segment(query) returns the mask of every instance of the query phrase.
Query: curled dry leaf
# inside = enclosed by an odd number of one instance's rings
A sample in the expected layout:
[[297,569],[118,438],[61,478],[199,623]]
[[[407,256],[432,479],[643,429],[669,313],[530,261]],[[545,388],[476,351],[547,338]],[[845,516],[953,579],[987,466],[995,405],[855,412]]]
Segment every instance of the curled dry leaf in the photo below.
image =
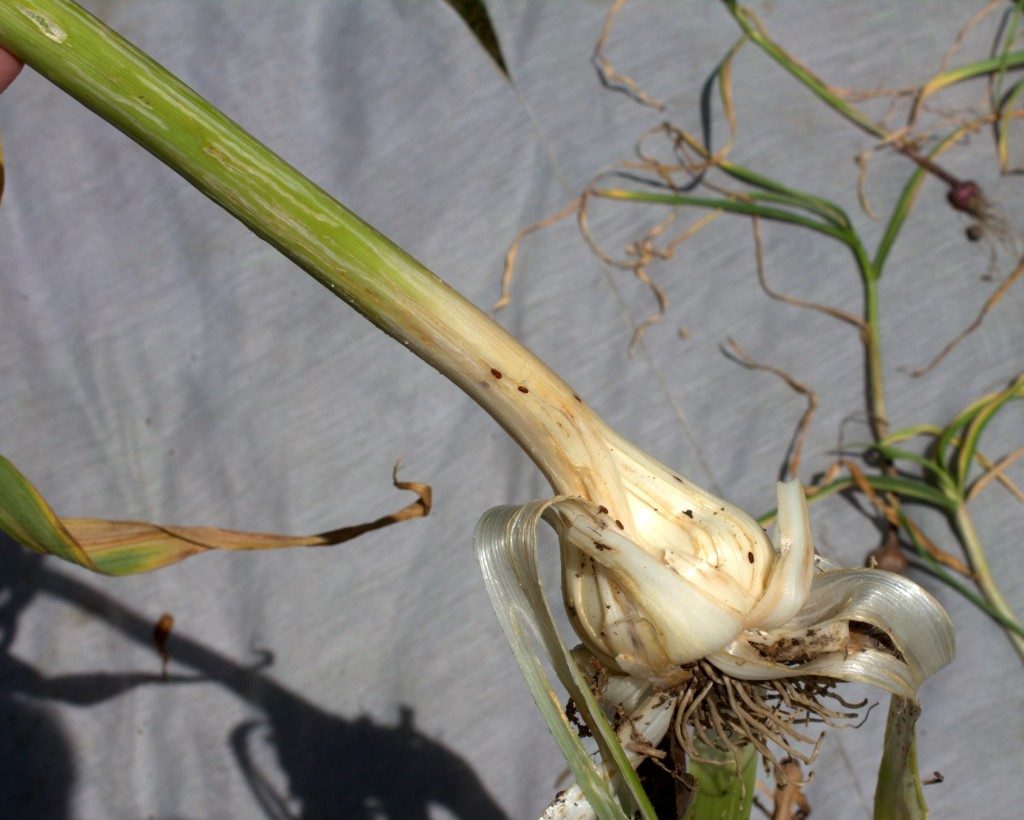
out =
[[393,480],[395,488],[415,492],[419,498],[397,511],[370,522],[341,528],[318,534],[297,536],[230,530],[211,527],[166,526],[142,521],[124,521],[89,518],[59,518],[39,492],[9,460],[0,456],[0,530],[22,545],[42,554],[50,554],[103,574],[122,575],[151,571],[210,550],[261,550],[300,546],[331,546],[398,522],[427,515],[431,505],[431,488],[426,484],[398,481],[396,464]]
[[608,88],[622,91],[640,103],[660,111],[666,108],[665,103],[655,98],[643,90],[633,78],[625,74],[616,71],[604,52],[615,19],[626,4],[627,0],[615,0],[607,15],[600,35],[592,56],[592,60],[603,85]]
[[782,369],[755,361],[749,357],[739,343],[730,338],[722,349],[725,354],[747,369],[771,373],[782,380],[793,391],[805,396],[807,405],[798,422],[788,448],[786,463],[783,472],[788,474],[789,478],[797,478],[801,459],[802,448],[812,419],[818,407],[818,398],[815,391]]
[[1022,259],[985,301],[974,320],[962,331],[945,345],[941,351],[925,366],[905,370],[911,377],[919,377],[925,375],[941,363],[962,341],[979,328],[987,315],[1002,299],[1006,294],[1024,275],[1024,259]]

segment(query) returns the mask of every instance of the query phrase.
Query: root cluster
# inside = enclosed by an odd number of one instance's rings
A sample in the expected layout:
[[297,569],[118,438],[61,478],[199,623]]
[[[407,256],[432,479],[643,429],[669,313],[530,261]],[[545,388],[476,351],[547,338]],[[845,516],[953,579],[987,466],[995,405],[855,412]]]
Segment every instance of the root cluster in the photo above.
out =
[[[796,760],[809,765],[815,760],[825,734],[823,730],[806,734],[808,726],[848,727],[859,719],[867,702],[849,703],[836,693],[834,681],[823,678],[810,678],[757,681],[740,680],[723,673],[706,661],[699,661],[692,666],[692,677],[681,685],[680,699],[674,720],[675,739],[690,758],[706,763],[730,765],[730,756],[738,765],[740,746],[749,743],[760,753],[767,773],[773,774],[777,783],[788,783],[786,760]],[[725,759],[708,758],[708,748],[719,751]]]

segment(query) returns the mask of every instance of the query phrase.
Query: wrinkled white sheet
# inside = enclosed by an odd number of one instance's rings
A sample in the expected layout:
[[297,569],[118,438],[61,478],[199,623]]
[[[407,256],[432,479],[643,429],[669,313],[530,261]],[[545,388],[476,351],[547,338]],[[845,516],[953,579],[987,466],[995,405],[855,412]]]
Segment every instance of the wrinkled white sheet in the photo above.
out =
[[[525,689],[485,595],[469,545],[476,518],[490,506],[544,496],[548,490],[528,460],[475,405],[121,135],[29,71],[0,100],[8,182],[0,220],[0,447],[63,513],[306,533],[369,519],[407,502],[388,485],[392,463],[401,457],[404,477],[434,485],[433,515],[332,549],[202,557],[150,576],[109,581],[4,544],[0,554],[0,814],[6,817],[535,817],[563,783],[563,763]],[[589,60],[608,3],[491,2],[491,12],[515,85],[510,85],[444,2],[191,2],[97,0],[87,5],[482,307],[496,299],[504,249],[519,228],[563,206],[601,166],[629,156],[635,137],[664,116],[600,86]],[[748,222],[723,216],[657,274],[671,306],[629,359],[629,332],[654,306],[644,286],[595,259],[568,221],[524,244],[512,303],[499,320],[563,374],[614,426],[678,469],[756,513],[773,504],[775,480],[804,400],[771,375],[744,371],[717,350],[728,337],[816,389],[822,403],[804,453],[803,479],[828,464],[844,417],[847,441],[864,439],[860,349],[849,326],[767,299],[756,283]],[[891,423],[943,422],[979,393],[1001,387],[1022,366],[1024,289],[1014,291],[933,375],[912,381],[899,368],[923,363],[973,318],[988,292],[986,247],[964,241],[965,219],[944,207],[942,186],[930,181],[881,282]],[[1024,796],[1024,679],[1019,658],[987,618],[942,585],[924,578],[958,624],[959,658],[921,690],[920,767],[946,776],[927,790],[934,817],[1015,817]],[[760,9],[774,34],[838,86],[923,81],[967,14],[960,3],[775,3]],[[872,143],[798,87],[751,46],[733,66],[740,136],[732,158],[846,206],[873,244],[882,230],[856,207],[854,155]],[[627,7],[608,45],[613,62],[668,102],[672,118],[696,132],[701,85],[738,32],[719,4],[634,3]],[[768,275],[776,289],[859,312],[862,292],[846,250],[804,231],[765,225]],[[861,730],[830,733],[808,792],[816,817],[867,818],[884,724],[884,703]],[[1018,505],[996,486],[975,502],[978,526],[1008,600],[1024,612]],[[878,540],[874,525],[841,500],[811,508],[820,551],[855,565]],[[1021,180],[998,177],[989,135],[980,133],[949,164],[987,187],[1020,229]],[[892,202],[911,167],[897,156],[875,155],[868,191],[879,212]],[[163,611],[175,615],[169,682],[161,684],[151,628]],[[984,448],[993,457],[1022,442],[1019,406],[996,422]],[[993,29],[984,26],[963,54],[983,56]],[[944,521],[924,517],[929,534],[949,545]],[[983,91],[976,85],[943,105],[973,104]],[[617,253],[626,232],[604,233]]]

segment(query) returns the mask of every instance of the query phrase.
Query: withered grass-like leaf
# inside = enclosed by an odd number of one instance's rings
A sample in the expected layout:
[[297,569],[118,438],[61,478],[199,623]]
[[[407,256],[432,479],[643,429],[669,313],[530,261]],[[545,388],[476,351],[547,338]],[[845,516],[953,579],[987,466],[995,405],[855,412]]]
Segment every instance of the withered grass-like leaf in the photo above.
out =
[[748,369],[770,373],[781,379],[789,388],[805,397],[807,405],[796,426],[787,451],[786,464],[783,470],[783,477],[797,478],[801,459],[802,449],[811,422],[818,406],[818,398],[816,392],[782,369],[753,360],[735,339],[729,338],[722,349],[726,356]]
[[942,362],[962,341],[979,328],[989,312],[999,303],[1006,294],[1024,275],[1024,259],[1022,259],[985,301],[974,320],[962,331],[945,345],[941,351],[925,366],[906,370],[909,375],[916,378],[926,374]]
[[120,521],[91,518],[59,518],[39,492],[9,460],[0,456],[0,530],[28,548],[40,553],[53,555],[100,573],[118,576],[155,570],[201,553],[213,550],[262,550],[301,546],[325,546],[336,545],[370,531],[429,514],[432,489],[426,484],[398,481],[396,466],[392,481],[396,488],[415,492],[419,498],[397,511],[370,522],[341,528],[318,534],[297,536],[230,530],[211,527],[166,526],[142,521]]
[[608,12],[603,27],[592,56],[592,62],[598,72],[599,79],[606,88],[623,92],[639,103],[661,111],[665,110],[666,104],[644,91],[632,77],[616,70],[605,54],[605,48],[615,20],[626,4],[627,0],[615,0]]

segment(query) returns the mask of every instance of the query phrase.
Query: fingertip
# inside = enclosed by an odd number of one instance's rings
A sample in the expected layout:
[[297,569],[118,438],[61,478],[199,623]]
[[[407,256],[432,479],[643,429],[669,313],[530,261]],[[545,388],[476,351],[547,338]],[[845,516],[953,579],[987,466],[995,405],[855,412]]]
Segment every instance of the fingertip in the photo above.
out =
[[0,92],[3,92],[15,79],[23,67],[23,63],[8,52],[4,50],[0,49]]

